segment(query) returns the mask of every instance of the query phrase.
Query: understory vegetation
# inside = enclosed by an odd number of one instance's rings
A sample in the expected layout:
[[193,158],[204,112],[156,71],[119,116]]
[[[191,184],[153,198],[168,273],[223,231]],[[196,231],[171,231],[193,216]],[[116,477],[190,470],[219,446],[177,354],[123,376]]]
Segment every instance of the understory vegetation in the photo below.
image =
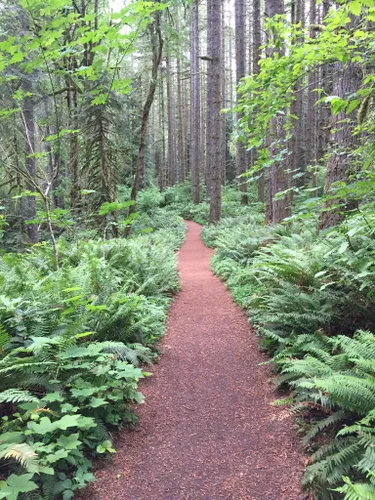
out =
[[92,457],[114,452],[111,434],[125,423],[133,424],[137,421],[131,407],[142,402],[144,396],[137,390],[138,380],[150,374],[142,367],[157,359],[154,343],[163,335],[168,304],[179,286],[176,266],[175,251],[184,240],[185,226],[180,216],[161,208],[155,211],[151,222],[148,211],[153,209],[145,199],[134,225],[132,238],[110,240],[78,238],[73,242],[61,237],[58,241],[59,268],[56,270],[53,247],[45,242],[35,245],[23,253],[4,252],[0,258],[0,405],[1,427],[0,445],[1,483],[0,498],[16,499],[27,493],[29,498],[72,498],[75,491],[95,479],[90,469]]
[[375,499],[375,304],[374,285],[375,219],[370,205],[346,218],[343,224],[318,234],[314,214],[310,218],[274,226],[265,226],[259,213],[249,207],[247,215],[223,218],[217,225],[204,227],[203,238],[206,244],[216,250],[211,262],[214,272],[225,281],[235,301],[245,309],[264,349],[271,355],[271,362],[276,374],[276,384],[281,390],[289,388],[289,395],[276,401],[275,404],[288,406],[296,418],[310,457],[303,480],[304,489],[313,492],[316,499]]

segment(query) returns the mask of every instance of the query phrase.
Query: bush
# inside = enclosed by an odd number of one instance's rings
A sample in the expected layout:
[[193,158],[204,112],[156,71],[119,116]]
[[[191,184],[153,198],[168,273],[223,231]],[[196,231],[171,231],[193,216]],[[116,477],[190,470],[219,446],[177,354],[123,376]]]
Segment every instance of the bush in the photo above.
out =
[[[179,288],[175,251],[182,243],[186,228],[179,216],[156,207],[152,232],[145,232],[140,218],[136,221],[138,228],[129,239],[68,241],[61,237],[58,242],[60,268],[56,271],[52,247],[46,243],[37,244],[25,254],[5,254],[0,259],[0,414],[1,418],[0,455],[1,468],[0,497],[14,500],[27,494],[32,498],[72,498],[75,491],[94,479],[91,473],[91,459],[99,454],[114,452],[109,431],[119,428],[123,422],[135,423],[130,405],[142,402],[142,396],[137,390],[138,380],[148,374],[137,367],[141,363],[150,363],[156,356],[150,348],[164,332],[167,309],[172,296]],[[144,212],[143,225],[151,219]]]
[[264,345],[272,355],[275,368],[279,372],[278,385],[288,385],[292,392],[290,396],[276,403],[292,406],[292,411],[299,415],[306,441],[313,453],[303,481],[305,488],[313,492],[316,499],[344,498],[350,500],[375,497],[375,457],[373,450],[375,443],[375,384],[374,380],[375,336],[375,296],[374,292],[375,272],[372,258],[375,251],[375,219],[370,212],[364,216],[356,214],[334,229],[321,234],[317,233],[314,218],[273,227],[262,226],[257,214],[225,218],[215,226],[203,228],[203,237],[206,244],[216,249],[211,263],[215,273],[225,280],[235,300],[246,309]]
[[9,462],[11,473],[1,485],[2,498],[17,498],[18,494],[38,489],[45,498],[53,498],[63,492],[63,498],[72,498],[75,491],[95,479],[90,470],[91,464],[90,457],[107,452],[114,452],[108,430],[118,427],[123,420],[134,421],[129,406],[130,402],[140,403],[143,397],[137,390],[137,381],[146,374],[128,362],[150,361],[153,357],[149,350],[141,346],[126,346],[121,343],[93,343],[85,342],[87,334],[49,338],[43,337],[32,337],[28,346],[13,350],[0,361],[0,373],[2,390],[0,397],[2,408],[7,405],[10,410],[2,419],[2,433],[0,439],[0,460]]

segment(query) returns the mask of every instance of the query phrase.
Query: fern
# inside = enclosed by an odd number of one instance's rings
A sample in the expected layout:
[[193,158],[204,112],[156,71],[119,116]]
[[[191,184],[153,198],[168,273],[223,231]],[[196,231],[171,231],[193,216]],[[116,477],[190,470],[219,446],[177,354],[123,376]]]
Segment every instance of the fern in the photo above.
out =
[[8,446],[4,449],[0,446],[0,459],[15,460],[20,463],[21,466],[26,469],[26,471],[31,473],[35,473],[39,472],[39,467],[38,456],[32,448],[28,445],[24,443],[19,444],[12,444]]
[[353,483],[349,477],[343,477],[343,482],[344,480],[345,485],[335,490],[339,492],[345,494],[344,500],[373,500],[375,497],[375,482],[370,484],[368,483]]
[[39,399],[34,396],[28,391],[23,391],[16,389],[9,389],[0,393],[0,403],[19,403],[32,402],[39,403]]

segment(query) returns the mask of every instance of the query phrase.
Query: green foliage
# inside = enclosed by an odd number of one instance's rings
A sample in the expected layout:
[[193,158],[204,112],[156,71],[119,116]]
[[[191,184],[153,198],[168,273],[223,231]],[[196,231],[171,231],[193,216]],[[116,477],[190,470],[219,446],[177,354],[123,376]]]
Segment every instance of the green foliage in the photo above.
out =
[[[374,35],[366,28],[374,19],[374,4],[372,0],[360,1],[351,1],[343,0],[337,9],[331,9],[317,30],[303,29],[300,24],[293,24],[284,16],[278,15],[266,22],[268,37],[268,48],[273,52],[272,56],[261,59],[259,73],[244,78],[240,86],[241,99],[236,110],[244,115],[239,124],[239,135],[249,148],[257,150],[257,159],[248,175],[255,174],[255,179],[261,168],[270,168],[282,159],[286,159],[290,153],[289,149],[293,142],[284,140],[290,138],[296,117],[290,110],[291,105],[296,99],[294,88],[296,82],[303,82],[305,75],[325,64],[343,64],[354,63],[366,68],[374,41]],[[356,109],[361,109],[373,93],[373,73],[368,74],[363,72],[363,85],[356,93],[346,96],[326,95],[323,88],[314,89],[317,95],[317,104],[323,103],[330,106],[333,114],[344,112],[348,115]],[[285,118],[284,126],[285,132],[282,137],[269,141],[268,129],[271,119],[281,115]],[[282,46],[289,47],[283,53],[273,50]],[[369,125],[360,119],[360,125],[367,130]],[[279,155],[273,155],[271,151],[279,151]],[[350,25],[354,18],[355,29]],[[365,156],[365,149],[360,152]]]
[[269,227],[262,226],[257,215],[224,219],[216,226],[203,228],[203,239],[217,250],[211,262],[214,271],[225,280],[235,300],[246,309],[261,338],[262,345],[273,355],[272,361],[279,374],[276,384],[290,387],[292,395],[275,403],[290,406],[292,412],[304,417],[304,442],[314,450],[303,480],[304,487],[314,493],[316,499],[353,498],[371,498],[374,490],[375,457],[373,450],[375,435],[375,384],[373,375],[375,371],[375,325],[374,268],[373,263],[375,222],[370,205],[361,209],[339,226],[323,233],[317,233],[314,218],[281,226]]
[[[0,281],[2,288],[0,299],[0,322],[13,345],[23,345],[31,335],[44,336],[54,336],[66,332],[79,333],[83,331],[96,331],[102,340],[149,343],[162,334],[168,297],[178,289],[178,276],[176,271],[174,250],[179,247],[184,236],[184,226],[179,223],[153,233],[136,236],[128,240],[86,241],[74,244],[61,239],[58,244],[61,266],[59,270],[54,270],[52,250],[46,243],[35,247],[26,255],[7,254],[0,258]],[[166,217],[163,225],[168,226]]]
[[[0,444],[0,460],[16,460],[20,467],[29,473],[28,479],[34,487],[44,491],[45,485],[51,486],[52,480],[54,495],[64,492],[64,497],[94,479],[89,470],[91,464],[89,457],[101,453],[114,451],[108,437],[109,430],[120,425],[124,418],[133,421],[129,406],[130,402],[141,403],[143,397],[137,390],[137,382],[146,374],[125,359],[151,359],[151,353],[145,348],[132,347],[116,343],[91,343],[81,335],[61,335],[53,338],[32,337],[28,346],[15,349],[0,361],[0,373],[3,391],[0,395],[2,404],[12,404],[13,413],[2,418]],[[8,498],[7,488],[13,481],[11,474],[4,485],[4,497]],[[13,385],[26,388],[22,391],[13,389]]]
[[[138,366],[154,361],[156,355],[149,347],[163,334],[167,310],[171,297],[179,288],[175,252],[184,239],[185,227],[180,217],[159,208],[152,228],[156,230],[143,234],[141,226],[130,239],[68,241],[61,237],[57,243],[60,261],[59,269],[55,268],[52,247],[46,243],[37,244],[25,254],[4,254],[0,259],[0,396],[0,460],[6,479],[0,483],[0,498],[16,499],[28,492],[39,491],[37,498],[72,498],[75,491],[94,479],[91,469],[91,460],[99,454],[115,452],[109,433],[126,422],[131,424],[137,421],[129,406],[143,402],[143,396],[137,389],[138,381],[149,374]],[[108,211],[120,209],[107,204]]]

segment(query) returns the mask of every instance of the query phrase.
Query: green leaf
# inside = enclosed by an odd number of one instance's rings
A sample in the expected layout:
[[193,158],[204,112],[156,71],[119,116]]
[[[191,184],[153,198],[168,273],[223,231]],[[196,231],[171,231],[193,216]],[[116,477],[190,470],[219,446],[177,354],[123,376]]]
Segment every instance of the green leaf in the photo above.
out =
[[104,398],[100,398],[94,397],[90,399],[90,407],[95,408],[110,404]]
[[56,442],[57,445],[62,447],[63,448],[71,450],[72,449],[77,449],[82,443],[79,439],[79,435],[80,434],[76,433],[75,434],[71,434],[68,436],[60,436],[59,438]]
[[358,99],[356,100],[350,101],[346,109],[346,114],[349,114],[357,108],[361,102],[362,101]]
[[0,490],[0,498],[7,498],[7,500],[17,500],[19,493],[26,493],[37,489],[37,485],[32,481],[33,473],[28,473],[30,474],[18,475],[13,474],[8,477],[6,481],[1,483]]
[[348,7],[350,12],[357,16],[359,16],[361,12],[361,8],[362,8],[360,1],[356,0],[355,0],[348,3]]

